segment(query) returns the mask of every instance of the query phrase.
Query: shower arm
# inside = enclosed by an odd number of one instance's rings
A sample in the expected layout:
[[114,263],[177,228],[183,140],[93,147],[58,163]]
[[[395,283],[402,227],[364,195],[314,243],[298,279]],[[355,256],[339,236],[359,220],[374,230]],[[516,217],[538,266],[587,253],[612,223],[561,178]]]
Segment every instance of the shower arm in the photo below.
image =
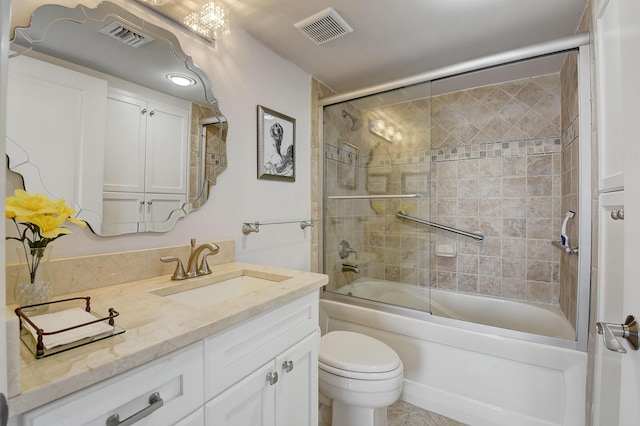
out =
[[433,222],[422,219],[417,218],[407,215],[405,211],[398,211],[396,214],[397,217],[415,222],[436,228],[442,230],[471,238],[477,241],[484,241],[484,235],[479,231],[472,233],[443,225]]

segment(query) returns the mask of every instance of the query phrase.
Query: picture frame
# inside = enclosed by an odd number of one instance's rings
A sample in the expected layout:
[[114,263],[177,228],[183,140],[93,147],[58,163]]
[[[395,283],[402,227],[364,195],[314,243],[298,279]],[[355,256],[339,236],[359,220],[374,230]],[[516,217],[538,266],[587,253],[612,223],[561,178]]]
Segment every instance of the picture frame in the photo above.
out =
[[295,140],[296,120],[290,117],[258,104],[257,109],[257,179],[265,179],[294,182],[296,169],[295,164]]

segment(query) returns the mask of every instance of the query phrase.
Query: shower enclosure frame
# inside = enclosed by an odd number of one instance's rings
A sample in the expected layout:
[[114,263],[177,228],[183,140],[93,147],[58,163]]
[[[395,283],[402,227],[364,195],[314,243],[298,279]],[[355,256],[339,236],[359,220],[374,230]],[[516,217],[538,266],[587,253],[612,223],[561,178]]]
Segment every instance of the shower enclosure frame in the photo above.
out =
[[[386,83],[322,98],[318,100],[318,117],[321,152],[324,152],[324,132],[323,125],[324,107],[415,84],[427,82],[502,65],[510,64],[560,53],[577,52],[578,81],[579,135],[579,187],[578,204],[580,213],[579,228],[579,245],[577,284],[576,323],[576,340],[567,340],[516,331],[442,317],[419,311],[371,301],[363,300],[323,291],[321,297],[328,299],[380,310],[391,313],[422,319],[433,322],[493,334],[571,349],[586,351],[589,332],[591,257],[592,248],[591,235],[592,212],[591,207],[592,190],[591,185],[591,107],[590,38],[587,32],[547,42],[480,58]],[[324,268],[324,226],[319,235],[319,267]],[[324,187],[319,208],[324,216],[324,202],[327,197]],[[324,160],[319,171],[324,175]]]

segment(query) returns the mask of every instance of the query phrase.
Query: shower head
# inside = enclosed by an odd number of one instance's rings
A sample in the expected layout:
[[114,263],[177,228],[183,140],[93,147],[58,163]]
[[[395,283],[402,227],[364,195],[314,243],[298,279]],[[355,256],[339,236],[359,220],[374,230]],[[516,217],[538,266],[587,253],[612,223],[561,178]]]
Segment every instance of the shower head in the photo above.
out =
[[362,124],[361,120],[358,119],[348,112],[344,110],[342,110],[342,117],[345,118],[347,117],[351,119],[352,122],[351,131],[355,131],[359,129],[360,128]]

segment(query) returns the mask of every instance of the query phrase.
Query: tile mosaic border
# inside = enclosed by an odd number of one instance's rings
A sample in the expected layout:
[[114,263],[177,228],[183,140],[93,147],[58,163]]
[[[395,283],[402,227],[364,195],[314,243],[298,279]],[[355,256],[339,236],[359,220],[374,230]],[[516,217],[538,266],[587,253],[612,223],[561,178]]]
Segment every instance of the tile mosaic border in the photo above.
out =
[[[560,137],[542,138],[501,142],[496,142],[474,145],[440,148],[434,148],[430,150],[408,151],[400,153],[372,156],[359,155],[351,150],[344,149],[331,145],[327,145],[325,151],[325,158],[331,160],[361,168],[381,167],[395,165],[421,164],[428,161],[433,162],[452,161],[468,159],[496,158],[505,157],[517,157],[529,155],[560,153],[563,148],[561,136]],[[572,133],[578,131],[573,129]]]

